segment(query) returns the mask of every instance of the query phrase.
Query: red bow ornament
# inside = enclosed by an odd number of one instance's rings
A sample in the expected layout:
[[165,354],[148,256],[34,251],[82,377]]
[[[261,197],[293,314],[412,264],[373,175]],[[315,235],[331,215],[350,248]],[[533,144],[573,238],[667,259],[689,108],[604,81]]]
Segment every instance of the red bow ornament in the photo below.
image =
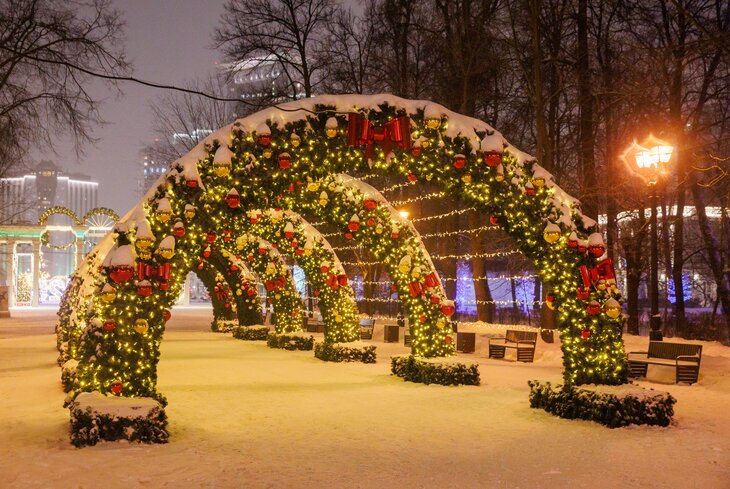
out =
[[377,145],[382,149],[385,156],[391,153],[393,149],[398,148],[405,150],[411,150],[410,120],[408,116],[400,116],[387,122],[381,126],[372,125],[361,113],[350,113],[348,117],[347,142],[348,146],[359,147],[365,147],[365,158],[370,161],[374,153],[374,147]]
[[615,280],[615,274],[611,258],[606,258],[598,263],[592,268],[590,270],[584,265],[580,267],[580,272],[584,287],[587,288],[589,287],[594,283],[602,279],[607,281],[611,280]]

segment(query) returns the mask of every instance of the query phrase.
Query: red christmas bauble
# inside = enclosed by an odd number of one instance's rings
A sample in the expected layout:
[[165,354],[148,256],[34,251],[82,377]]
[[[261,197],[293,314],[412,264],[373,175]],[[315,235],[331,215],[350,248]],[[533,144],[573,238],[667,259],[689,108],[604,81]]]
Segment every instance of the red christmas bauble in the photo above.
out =
[[198,188],[198,181],[196,180],[187,180],[186,183],[187,187],[192,188]]
[[416,174],[410,173],[407,175],[407,179],[411,182],[416,182],[417,180],[417,176],[415,175]]
[[584,341],[585,340],[589,339],[591,335],[591,331],[588,329],[582,329],[581,333],[581,337]]
[[230,208],[235,208],[239,207],[240,203],[240,196],[236,195],[234,195],[228,194],[225,199],[227,204]]
[[590,293],[589,290],[581,287],[579,287],[576,291],[576,297],[580,300],[586,300],[590,297]]
[[348,225],[348,229],[352,232],[354,232],[358,231],[360,227],[360,223],[355,221],[350,221]]
[[447,344],[451,344],[453,342],[453,338],[451,336],[447,336],[444,338],[444,342]]
[[257,142],[262,146],[268,146],[271,142],[271,135],[269,134],[259,134],[257,137]]
[[296,256],[302,256],[303,254],[303,250],[301,249],[296,249],[295,252]]
[[118,265],[110,267],[110,277],[114,282],[119,283],[125,283],[130,280],[134,277],[134,267],[127,265]]
[[185,235],[185,231],[184,227],[180,226],[173,228],[173,235],[176,237],[182,237]]
[[378,204],[376,200],[372,199],[364,199],[363,204],[364,208],[368,210],[375,210],[378,206]]
[[434,295],[432,297],[431,295],[430,302],[433,304],[438,304],[440,303],[440,299],[438,296]]
[[420,156],[422,152],[422,148],[420,147],[413,147],[411,150],[412,155],[416,157]]
[[536,194],[536,192],[534,188],[532,187],[526,187],[524,193],[525,191],[525,195],[530,196],[535,196]]
[[209,242],[213,242],[217,239],[217,235],[216,233],[211,231],[206,234],[206,240]]
[[466,163],[466,157],[462,155],[458,155],[454,157],[453,166],[457,169],[463,169]]
[[495,167],[499,166],[502,162],[502,154],[497,152],[484,152],[482,158],[486,165],[490,167]]
[[427,317],[425,315],[421,315],[419,318],[419,320],[421,323],[425,323],[427,321]]
[[248,296],[254,296],[256,294],[256,290],[252,287],[250,288],[248,288],[247,291]]
[[110,386],[111,391],[115,394],[119,394],[123,391],[124,385],[121,381],[113,381]]
[[589,254],[590,253],[593,257],[597,258],[601,257],[605,252],[605,247],[602,245],[592,245],[588,247]]
[[323,264],[320,268],[321,273],[328,273],[329,271],[329,267],[324,265]]
[[286,169],[290,168],[291,164],[291,157],[289,154],[285,153],[278,156],[279,169]]
[[399,235],[399,233],[391,233],[391,238],[394,239],[398,239]]
[[367,219],[367,225],[369,226],[373,226],[377,223],[376,222],[375,218],[371,217]]
[[167,309],[164,309],[163,312],[163,317],[165,321],[169,321],[171,317],[171,311]]
[[146,297],[151,295],[152,293],[152,286],[150,285],[137,285],[137,294],[142,297]]
[[106,331],[112,331],[115,329],[116,325],[115,321],[111,319],[109,319],[105,321],[103,325],[103,329]]
[[345,233],[345,238],[349,240],[352,239],[353,239],[353,237],[352,233],[348,232],[349,233]]
[[442,304],[441,309],[442,314],[446,316],[450,316],[454,314],[455,312],[455,308],[453,305],[449,304]]
[[490,218],[490,223],[495,226],[499,224],[499,218],[495,215],[491,215]]

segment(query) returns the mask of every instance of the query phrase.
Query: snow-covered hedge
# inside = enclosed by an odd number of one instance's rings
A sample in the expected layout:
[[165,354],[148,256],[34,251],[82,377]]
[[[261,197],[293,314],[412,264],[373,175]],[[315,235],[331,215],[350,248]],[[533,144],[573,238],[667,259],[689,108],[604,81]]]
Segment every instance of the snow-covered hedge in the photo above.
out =
[[233,338],[250,341],[266,341],[270,330],[268,326],[256,325],[254,326],[238,326],[232,329]]
[[163,406],[156,400],[149,398],[135,398],[107,397],[96,391],[79,394],[70,404],[71,420],[71,442],[75,447],[92,446],[101,441],[129,440],[134,442],[153,443],[167,443],[169,436],[167,429],[167,419]]
[[623,427],[631,424],[668,426],[674,413],[673,409],[676,399],[667,392],[647,390],[632,384],[616,386],[591,386],[571,387],[558,385],[553,387],[550,382],[528,381],[530,388],[529,400],[531,408],[539,408],[557,416],[568,419],[580,419],[594,421],[612,428]]
[[76,369],[78,365],[78,361],[71,359],[62,364],[62,369],[61,380],[64,392],[70,392],[73,388],[76,378]]
[[211,324],[211,331],[215,332],[226,333],[232,331],[239,326],[238,320],[234,319],[232,320],[218,319],[214,319]]
[[376,363],[376,346],[366,344],[358,341],[350,343],[337,343],[319,342],[314,345],[315,357],[323,361],[338,362],[351,362]]
[[466,364],[442,358],[429,359],[416,357],[412,355],[392,356],[391,363],[391,371],[393,375],[400,377],[407,381],[428,384],[453,385],[479,385],[481,380],[477,364]]
[[306,351],[314,349],[314,337],[305,333],[282,333],[280,334],[272,331],[268,333],[267,344],[268,347],[288,350],[302,350]]

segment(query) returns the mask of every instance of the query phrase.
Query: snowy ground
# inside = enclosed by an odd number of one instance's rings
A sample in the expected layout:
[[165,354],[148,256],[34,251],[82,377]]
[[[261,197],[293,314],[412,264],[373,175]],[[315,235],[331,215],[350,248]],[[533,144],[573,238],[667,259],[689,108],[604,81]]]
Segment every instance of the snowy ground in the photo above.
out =
[[[385,344],[375,336],[379,359],[376,365],[322,363],[310,353],[269,350],[263,343],[249,343],[208,332],[210,310],[175,308],[162,348],[159,387],[169,400],[171,443],[156,446],[109,443],[77,450],[68,443],[68,413],[64,408],[52,332],[53,310],[13,313],[18,318],[0,322],[0,488],[125,488],[148,487],[193,488],[313,487],[324,488],[418,488],[730,488],[730,349],[706,342],[698,385],[673,385],[672,371],[650,366],[650,381],[640,384],[670,391],[678,400],[674,425],[668,428],[638,427],[611,430],[590,422],[562,420],[527,406],[527,379],[560,379],[560,353],[557,345],[539,344],[534,365],[486,359],[486,343],[480,344],[478,353],[461,356],[481,363],[482,385],[478,387],[446,387],[409,384],[389,375],[389,355],[407,351],[402,345]],[[647,338],[628,337],[628,350],[644,349]]]

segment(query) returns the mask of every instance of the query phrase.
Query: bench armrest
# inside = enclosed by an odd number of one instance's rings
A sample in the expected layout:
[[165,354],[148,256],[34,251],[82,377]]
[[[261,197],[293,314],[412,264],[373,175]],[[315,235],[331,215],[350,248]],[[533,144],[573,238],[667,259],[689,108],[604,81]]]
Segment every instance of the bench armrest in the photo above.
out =
[[628,352],[628,354],[644,354],[648,355],[648,351],[630,351],[632,352]]
[[499,336],[497,337],[492,337],[488,338],[488,342],[491,343],[492,340],[505,340],[506,343],[506,337],[504,336]]
[[536,343],[535,341],[531,340],[519,340],[514,343],[517,343],[518,345],[523,344],[535,345]]
[[696,355],[690,355],[692,356],[684,355],[682,356],[677,356],[675,360],[678,364],[679,361],[691,361],[695,362],[699,364],[700,362],[700,357]]

